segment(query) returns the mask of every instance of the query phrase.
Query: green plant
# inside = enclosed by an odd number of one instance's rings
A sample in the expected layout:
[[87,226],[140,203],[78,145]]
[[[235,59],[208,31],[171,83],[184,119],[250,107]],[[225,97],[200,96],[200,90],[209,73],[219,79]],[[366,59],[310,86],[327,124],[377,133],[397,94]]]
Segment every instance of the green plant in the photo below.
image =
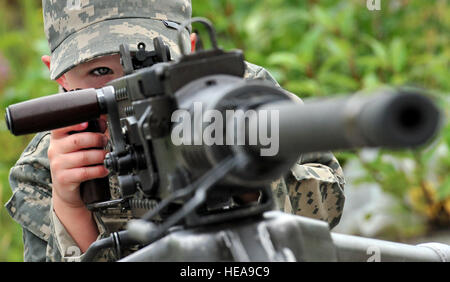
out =
[[[371,90],[384,86],[411,86],[425,88],[444,110],[446,121],[449,117],[450,69],[450,16],[450,8],[447,1],[422,2],[417,0],[403,1],[382,1],[382,11],[368,11],[365,1],[303,1],[269,0],[252,1],[240,0],[196,0],[196,15],[209,17],[216,25],[223,48],[238,47],[244,49],[248,60],[265,67],[274,75],[283,87],[303,98],[354,93],[360,90]],[[360,161],[368,174],[358,181],[375,182],[398,200],[400,206],[396,212],[413,214],[427,219],[425,226],[418,231],[450,226],[450,171],[449,136],[450,128],[447,122],[435,141],[425,148],[400,152],[379,151],[372,161]],[[335,153],[343,165],[349,158],[358,158],[358,152]],[[407,172],[397,168],[397,163],[409,161],[413,169]]]
[[[57,92],[57,87],[48,79],[48,71],[40,60],[41,55],[49,53],[43,30],[42,14],[39,1],[4,1],[0,2],[0,50],[0,55],[3,59],[4,72],[0,80],[0,116],[4,117],[4,110],[8,105],[33,98],[47,95]],[[8,179],[9,171],[16,161],[32,136],[15,137],[9,133],[4,122],[0,122],[0,146],[1,150],[0,165],[0,202],[4,205],[11,195]],[[0,210],[0,261],[21,261],[23,257],[22,233],[19,225],[13,221],[2,206]]]

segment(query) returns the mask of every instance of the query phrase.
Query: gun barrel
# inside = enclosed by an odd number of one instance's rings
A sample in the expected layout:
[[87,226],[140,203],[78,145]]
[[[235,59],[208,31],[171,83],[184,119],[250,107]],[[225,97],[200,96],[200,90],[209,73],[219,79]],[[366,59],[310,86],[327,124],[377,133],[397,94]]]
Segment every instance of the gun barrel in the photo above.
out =
[[[258,110],[275,111],[279,112],[279,150],[278,157],[283,158],[299,152],[303,153],[336,150],[341,150],[366,147],[384,147],[392,149],[414,147],[422,145],[432,138],[438,130],[440,122],[440,112],[430,99],[420,94],[402,92],[395,95],[379,95],[368,97],[353,96],[349,98],[334,99],[308,103],[304,105],[298,105],[287,102],[279,102],[263,106]],[[253,126],[261,126],[253,122]],[[264,147],[259,145],[258,149]]]
[[102,105],[99,100],[101,90],[89,89],[84,90],[74,91],[65,93],[57,94],[31,100],[9,106],[6,110],[6,121],[8,129],[16,136],[56,129],[87,121],[99,117],[103,112]]

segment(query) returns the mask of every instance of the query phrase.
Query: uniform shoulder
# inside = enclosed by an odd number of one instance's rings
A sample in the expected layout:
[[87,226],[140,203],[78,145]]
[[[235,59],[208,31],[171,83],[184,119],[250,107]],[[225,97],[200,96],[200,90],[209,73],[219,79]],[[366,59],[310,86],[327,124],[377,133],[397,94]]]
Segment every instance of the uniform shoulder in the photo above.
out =
[[16,164],[17,165],[22,165],[35,163],[37,161],[47,168],[49,168],[47,153],[50,142],[50,132],[42,132],[37,134],[36,134],[24,150]]
[[50,142],[50,132],[44,132],[36,135],[27,146],[14,166],[10,169],[9,180],[13,192],[18,188],[26,186],[34,190],[38,190],[45,195],[49,195],[51,190],[50,183],[51,185],[51,179],[50,166],[47,153]]
[[[277,87],[281,87],[274,77],[270,74],[270,72],[263,67],[250,63],[246,61],[245,63],[246,67],[244,78],[244,79],[248,80],[257,79],[255,80],[260,80],[268,82]],[[296,95],[284,89],[282,89],[284,93],[297,103],[303,104],[303,101]]]
[[246,68],[244,78],[248,80],[255,79],[267,81],[277,86],[279,86],[278,82],[275,79],[266,69],[260,66],[245,61],[245,64]]
[[[6,209],[12,218],[17,222],[25,229],[41,240],[46,241],[50,238],[50,223],[49,214],[51,202],[51,177],[47,152],[50,141],[50,132],[44,132],[36,135],[26,147],[16,164],[11,169],[9,177],[9,181],[13,194],[5,206]],[[39,253],[41,258],[43,254]]]

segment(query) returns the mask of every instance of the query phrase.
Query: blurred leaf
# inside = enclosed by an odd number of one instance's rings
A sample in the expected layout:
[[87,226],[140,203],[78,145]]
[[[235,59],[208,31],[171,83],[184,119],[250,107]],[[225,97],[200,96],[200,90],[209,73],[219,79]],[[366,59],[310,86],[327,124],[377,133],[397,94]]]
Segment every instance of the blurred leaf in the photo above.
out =
[[388,64],[388,54],[386,48],[383,43],[375,39],[367,37],[366,41],[367,43],[371,48],[377,60],[381,63],[381,67],[385,68]]
[[443,200],[448,197],[450,197],[450,175],[447,175],[442,183],[437,189],[437,195],[439,200]]
[[396,38],[391,42],[390,47],[390,60],[392,64],[394,71],[397,73],[401,72],[406,65],[407,59],[407,50],[404,44],[402,39],[398,38]]
[[353,92],[358,90],[359,84],[357,81],[350,76],[337,73],[333,73],[329,72],[331,73],[321,73],[319,80],[322,83],[333,86],[339,89],[342,89],[348,92]]
[[377,75],[373,74],[375,73],[370,73],[366,75],[365,75],[363,79],[363,88],[367,90],[372,90],[377,88],[380,86],[380,82],[378,79]]
[[292,53],[288,52],[274,52],[274,53],[270,55],[267,59],[267,63],[273,65],[277,65],[287,67],[300,69],[304,70],[304,66],[298,63],[298,60],[296,55]]

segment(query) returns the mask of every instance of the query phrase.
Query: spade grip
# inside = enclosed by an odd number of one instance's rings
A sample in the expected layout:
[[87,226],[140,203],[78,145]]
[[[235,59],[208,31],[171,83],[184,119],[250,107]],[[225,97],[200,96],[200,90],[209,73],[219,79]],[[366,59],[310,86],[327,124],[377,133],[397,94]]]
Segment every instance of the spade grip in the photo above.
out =
[[[110,199],[111,197],[109,189],[109,177],[95,179],[84,182],[80,184],[80,195],[83,201],[87,206],[94,203],[106,201]],[[98,120],[93,120],[89,122],[88,128],[83,132],[102,132],[102,131],[99,125]],[[101,149],[103,148],[96,148]],[[97,149],[93,148],[91,149]]]
[[99,118],[104,111],[98,97],[98,90],[94,89],[81,90],[52,95],[27,101],[9,106],[6,110],[6,122],[9,130],[16,136],[45,131],[61,128]]

